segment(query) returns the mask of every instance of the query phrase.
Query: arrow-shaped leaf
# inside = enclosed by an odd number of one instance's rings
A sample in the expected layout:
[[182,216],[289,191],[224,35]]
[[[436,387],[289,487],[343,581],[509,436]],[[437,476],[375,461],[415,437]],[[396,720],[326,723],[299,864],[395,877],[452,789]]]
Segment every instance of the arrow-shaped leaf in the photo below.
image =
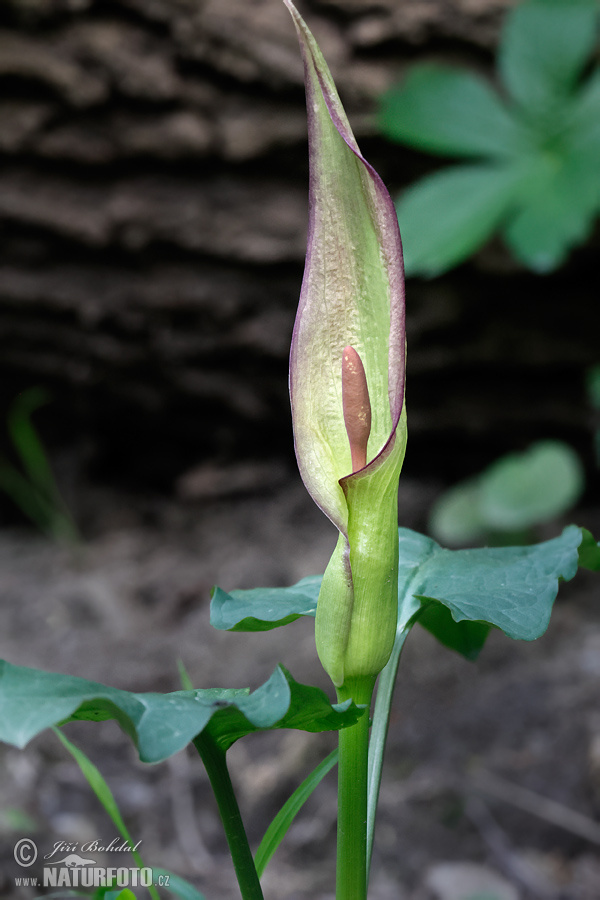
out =
[[[560,580],[571,580],[579,566],[600,571],[600,547],[588,531],[573,525],[566,528],[560,537],[532,546],[449,551],[430,538],[406,528],[399,529],[399,630],[404,629],[417,620],[446,645],[470,658],[478,654],[492,625],[496,626],[514,639],[534,640],[546,630]],[[229,595],[219,590],[214,625],[232,630],[265,630],[306,615],[315,616],[320,576],[312,576],[288,588],[236,591]]]
[[247,590],[237,590],[227,593],[217,586],[213,590],[211,604],[211,624],[219,630],[242,631],[263,631],[287,624],[302,616],[315,616],[322,576],[307,576],[293,586],[285,588],[262,588]]
[[490,626],[496,626],[513,639],[534,640],[544,633],[548,625],[553,604],[558,592],[559,581],[573,578],[580,564],[590,569],[600,565],[600,549],[588,532],[571,524],[557,538],[531,546],[448,551],[442,548],[433,540],[406,529],[400,529],[400,557],[402,561],[400,596],[405,598],[400,608],[399,629],[405,628],[412,619],[417,619],[443,643],[469,657],[476,656],[484,641]]
[[141,760],[150,763],[162,761],[182,749],[205,729],[224,751],[241,737],[251,732],[276,728],[293,728],[314,732],[338,729],[353,724],[364,711],[352,703],[331,705],[324,692],[317,688],[300,684],[280,665],[266,682],[251,694],[250,689],[214,689],[182,691],[167,694],[149,693],[131,693],[72,676],[45,672],[0,661],[0,740],[21,747],[47,727],[74,720],[100,721],[115,718],[135,743]]

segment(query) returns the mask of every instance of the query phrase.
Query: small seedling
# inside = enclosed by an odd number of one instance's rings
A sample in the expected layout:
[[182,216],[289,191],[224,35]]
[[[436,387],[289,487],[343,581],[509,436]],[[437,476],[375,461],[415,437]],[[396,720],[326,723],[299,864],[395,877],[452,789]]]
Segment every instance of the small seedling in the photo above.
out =
[[599,9],[597,0],[527,0],[507,14],[496,59],[499,90],[474,72],[448,65],[425,63],[414,66],[402,84],[389,90],[381,99],[378,120],[381,131],[390,139],[432,154],[467,159],[464,163],[437,171],[412,185],[400,196],[397,207],[403,238],[407,274],[434,276],[464,261],[498,231],[516,258],[534,272],[548,272],[562,264],[573,247],[585,241],[600,210],[600,67],[590,65],[597,40]]

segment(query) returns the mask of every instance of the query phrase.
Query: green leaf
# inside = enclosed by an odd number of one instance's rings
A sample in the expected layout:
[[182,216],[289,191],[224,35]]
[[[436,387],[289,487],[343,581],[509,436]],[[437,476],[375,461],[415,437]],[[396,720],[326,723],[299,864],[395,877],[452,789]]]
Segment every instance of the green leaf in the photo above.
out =
[[288,830],[297,814],[314,790],[330,770],[337,764],[338,750],[336,749],[329,754],[309,775],[288,799],[270,824],[255,854],[255,866],[260,879],[269,862]]
[[565,130],[569,136],[569,145],[578,150],[590,150],[600,153],[600,69],[596,69],[575,96],[570,104],[566,114]]
[[484,645],[490,630],[491,626],[484,622],[467,620],[456,622],[448,608],[439,602],[425,602],[422,607],[417,620],[421,626],[431,633],[441,644],[459,653],[469,660],[476,659]]
[[192,739],[206,728],[218,745],[225,749],[241,737],[255,731],[276,728],[295,728],[310,731],[334,730],[353,724],[364,711],[351,703],[331,705],[323,692],[317,688],[299,684],[282,667],[278,667],[268,681],[252,693],[247,689],[212,689],[174,692],[169,694],[131,693],[75,677],[15,666],[0,660],[0,741],[22,747],[44,728],[69,721],[116,719],[135,744],[141,760],[150,763],[162,761],[185,747]]
[[540,155],[537,167],[537,176],[532,179],[520,199],[521,207],[518,213],[509,220],[504,231],[504,237],[517,258],[521,260],[530,268],[538,272],[549,272],[563,262],[572,247],[586,238],[591,230],[600,200],[600,174],[596,151],[584,154],[565,147],[560,154]]
[[499,68],[503,81],[512,97],[527,111],[551,112],[555,106],[571,93],[594,47],[597,37],[596,25],[598,16],[598,7],[595,0],[530,0],[519,5],[507,16],[499,50]]
[[518,155],[530,146],[530,136],[525,127],[507,110],[496,92],[480,78],[464,70],[432,63],[425,63],[412,67],[403,83],[387,91],[381,98],[378,119],[381,132],[391,139],[423,150],[443,155],[507,157]]
[[459,545],[465,546],[473,542],[478,542],[486,533],[487,527],[480,510],[480,489],[481,477],[473,477],[465,480],[447,489],[432,507],[429,518],[428,529],[434,537],[444,545],[454,546]]
[[125,888],[107,892],[104,896],[104,900],[136,900],[135,894],[129,889]]
[[574,450],[563,442],[547,440],[535,443],[524,452],[507,454],[487,469],[481,480],[481,507],[482,517],[488,528],[506,531],[518,531],[550,519],[565,512],[579,499],[584,486],[584,476],[582,464]]
[[458,484],[446,491],[432,509],[429,523],[431,532],[443,544],[464,545],[493,534],[518,534],[564,513],[577,501],[584,487],[584,473],[579,457],[569,445],[559,441],[547,440],[534,443],[525,452],[508,454],[500,458],[478,476]]
[[153,867],[152,871],[155,877],[162,877],[164,884],[164,879],[168,877],[168,885],[165,884],[162,889],[183,900],[205,900],[205,896],[186,880],[179,876],[165,869]]
[[581,529],[583,538],[578,550],[579,558],[579,565],[584,568],[594,571],[600,571],[600,543],[596,542],[591,533],[586,529]]
[[[528,547],[503,547],[452,551],[442,548],[432,539],[406,528],[399,529],[399,632],[417,620],[444,644],[471,658],[477,655],[491,626],[496,626],[515,639],[533,640],[545,632],[560,579],[569,580],[574,576],[578,565],[600,571],[600,549],[588,531],[570,525],[559,538]],[[281,611],[287,614],[286,599],[288,589],[281,589]],[[303,614],[314,616],[317,592],[315,588],[314,606]],[[250,608],[243,608],[239,615],[249,618]]]
[[302,616],[314,616],[322,578],[322,575],[305,577],[293,586],[285,588],[262,588],[247,590],[237,590],[227,593],[217,586],[213,589],[210,614],[212,625],[219,630],[242,631],[264,631],[287,624]]
[[459,166],[439,171],[417,182],[406,190],[398,202],[397,211],[403,238],[406,273],[413,275],[437,275],[462,261],[485,243],[514,204],[523,176],[519,166],[481,165]]
[[399,615],[399,630],[403,630],[412,620],[418,620],[423,606],[434,600],[449,609],[454,622],[485,623],[499,628],[512,639],[533,640],[541,636],[547,628],[553,603],[557,595],[559,580],[570,580],[576,573],[579,561],[578,550],[584,538],[582,530],[576,526],[567,526],[560,537],[536,545],[524,547],[488,548],[451,551],[442,548],[433,540],[406,529],[399,529],[400,556],[403,563],[399,588],[401,600]]
[[[288,683],[289,701],[282,717],[274,718],[271,706],[272,699],[265,695],[260,697],[260,707],[256,700],[250,709],[244,710],[248,719],[253,716],[254,727],[246,721],[233,707],[214,717],[208,730],[219,746],[226,749],[239,738],[254,731],[276,728],[290,728],[314,733],[324,731],[334,730],[354,724],[363,713],[365,708],[348,701],[332,705],[324,692],[318,688],[301,684],[295,681],[287,671],[280,666],[278,671],[282,672]],[[253,699],[258,694],[258,690],[251,695]]]

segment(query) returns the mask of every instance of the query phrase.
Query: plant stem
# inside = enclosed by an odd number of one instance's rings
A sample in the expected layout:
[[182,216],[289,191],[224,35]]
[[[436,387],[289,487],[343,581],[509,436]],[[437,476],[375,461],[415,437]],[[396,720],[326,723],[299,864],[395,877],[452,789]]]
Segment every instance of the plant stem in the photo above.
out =
[[[336,900],[367,900],[367,784],[369,729],[369,710],[367,709],[354,726],[339,730],[338,796],[337,866],[336,879]],[[370,705],[376,678],[366,677],[349,680],[338,692],[340,703],[351,697],[358,704]]]
[[243,900],[264,900],[262,891],[239,808],[235,795],[226,762],[226,751],[221,748],[208,733],[203,732],[194,739],[193,743],[202,759],[214,792]]

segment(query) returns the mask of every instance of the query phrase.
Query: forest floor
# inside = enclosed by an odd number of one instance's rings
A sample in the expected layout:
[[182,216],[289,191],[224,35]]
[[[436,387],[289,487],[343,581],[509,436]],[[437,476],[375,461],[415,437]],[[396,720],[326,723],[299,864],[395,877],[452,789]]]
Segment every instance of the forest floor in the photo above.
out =
[[[404,651],[390,732],[372,872],[371,900],[598,900],[600,896],[600,612],[598,581],[582,572],[561,590],[548,633],[534,644],[515,643],[493,632],[477,663],[468,663],[437,644],[416,627]],[[1,657],[13,663],[64,672],[136,691],[179,689],[178,659],[197,687],[258,687],[281,660],[298,680],[329,688],[315,655],[311,621],[302,621],[272,632],[251,635],[219,633],[209,626],[209,589],[291,584],[303,576],[323,571],[335,541],[333,528],[310,501],[296,474],[279,471],[273,489],[184,503],[89,489],[86,501],[90,525],[82,548],[64,548],[24,528],[0,532]],[[160,766],[142,765],[115,723],[71,725],[66,733],[88,753],[107,779],[146,864],[167,868],[189,879],[211,900],[231,900],[239,896],[208,782],[198,758],[185,751]],[[13,858],[14,843],[25,835],[35,840],[42,858],[60,841],[82,846],[94,839],[109,844],[116,830],[55,737],[47,731],[22,751],[0,747],[0,895],[7,900],[32,900],[47,893],[15,884],[15,878],[41,875],[41,865],[20,870]],[[270,818],[297,784],[334,745],[334,736],[286,732],[251,736],[235,745],[228,756],[252,844],[256,846]],[[331,773],[312,796],[273,859],[264,879],[266,900],[333,900],[336,777]],[[432,487],[408,480],[400,488],[401,524],[422,529]],[[572,520],[598,531],[600,513],[588,510]],[[122,865],[122,854],[91,854],[98,865]]]

